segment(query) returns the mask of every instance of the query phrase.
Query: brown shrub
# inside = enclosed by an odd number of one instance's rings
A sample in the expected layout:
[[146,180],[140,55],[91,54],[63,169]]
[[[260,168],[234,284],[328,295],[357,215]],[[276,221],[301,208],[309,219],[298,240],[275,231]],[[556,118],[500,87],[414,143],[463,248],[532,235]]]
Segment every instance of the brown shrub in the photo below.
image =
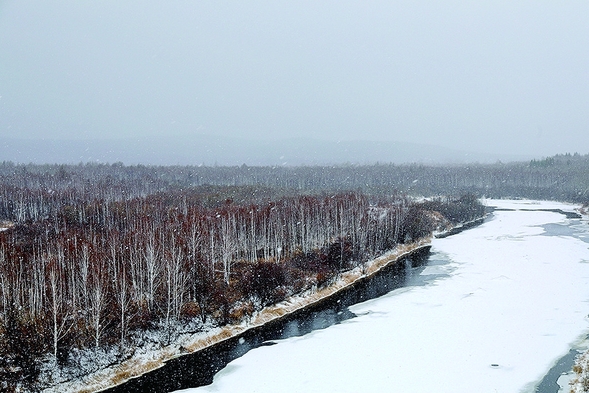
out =
[[181,314],[183,318],[190,319],[195,318],[201,315],[201,308],[198,303],[194,302],[191,301],[184,304],[183,305],[181,309]]

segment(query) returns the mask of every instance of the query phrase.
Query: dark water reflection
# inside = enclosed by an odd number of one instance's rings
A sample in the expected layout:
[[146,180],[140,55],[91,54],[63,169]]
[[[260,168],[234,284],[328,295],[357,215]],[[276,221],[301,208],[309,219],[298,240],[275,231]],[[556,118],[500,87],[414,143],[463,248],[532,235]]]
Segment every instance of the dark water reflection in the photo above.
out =
[[557,362],[548,372],[535,389],[535,393],[557,393],[561,388],[557,382],[560,376],[571,371],[575,361],[576,356],[582,352],[576,349],[570,349],[569,353],[557,361]]
[[[299,311],[280,320],[248,331],[238,337],[232,338],[197,353],[183,356],[169,361],[161,368],[106,391],[110,393],[137,392],[166,392],[211,384],[215,374],[233,360],[242,356],[251,349],[265,345],[273,345],[273,341],[302,335],[340,323],[356,316],[348,308],[349,306],[384,295],[392,290],[409,285],[424,285],[437,275],[422,276],[418,274],[428,262],[431,248],[425,247],[381,271],[369,280],[363,280],[332,298],[307,309]],[[433,259],[434,265],[447,262]]]

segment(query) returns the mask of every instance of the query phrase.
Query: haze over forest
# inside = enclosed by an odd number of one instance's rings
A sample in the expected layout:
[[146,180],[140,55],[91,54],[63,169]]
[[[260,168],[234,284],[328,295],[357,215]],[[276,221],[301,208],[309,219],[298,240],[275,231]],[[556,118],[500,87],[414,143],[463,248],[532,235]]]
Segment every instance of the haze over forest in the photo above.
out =
[[390,162],[494,162],[546,157],[565,152],[589,153],[589,5],[586,1],[548,2],[432,2],[389,1],[255,2],[175,2],[103,1],[99,2],[10,0],[0,2],[0,160],[29,163],[123,162],[127,164],[285,165]]

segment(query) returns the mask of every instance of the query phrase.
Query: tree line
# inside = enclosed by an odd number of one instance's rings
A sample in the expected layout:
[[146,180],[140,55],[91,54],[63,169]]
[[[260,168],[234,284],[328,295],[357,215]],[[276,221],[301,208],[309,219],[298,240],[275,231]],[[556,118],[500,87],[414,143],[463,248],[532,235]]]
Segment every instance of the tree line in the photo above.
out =
[[[499,197],[553,199],[589,204],[589,156],[569,153],[527,162],[455,165],[389,164],[361,165],[280,167],[258,167],[245,165],[230,167],[184,166],[126,166],[121,163],[109,164],[51,165],[22,165],[6,162],[0,164],[0,182],[4,189],[29,190],[36,192],[43,190],[59,191],[70,188],[91,195],[99,195],[106,200],[117,200],[180,189],[199,187],[209,188],[212,196],[215,187],[233,187],[234,199],[237,203],[260,202],[266,198],[275,199],[296,193],[337,192],[355,190],[371,195],[386,195],[394,190],[412,195],[432,196],[439,195],[459,196],[470,192],[478,196]],[[29,196],[21,195],[13,203],[20,203]],[[0,205],[0,214],[11,210]],[[213,199],[208,202],[212,204],[221,202]],[[2,200],[9,201],[8,195]]]
[[[250,186],[186,186],[160,174],[158,168],[140,168],[134,176],[132,168],[116,165],[13,167],[5,163],[1,171],[0,216],[4,227],[0,234],[0,376],[7,391],[21,385],[32,390],[44,383],[51,383],[51,376],[41,375],[42,364],[52,364],[57,368],[73,363],[75,351],[115,348],[119,359],[127,356],[147,339],[168,345],[181,333],[198,331],[206,327],[248,320],[254,312],[294,294],[329,284],[343,271],[357,266],[399,244],[419,239],[445,223],[467,221],[482,215],[484,209],[474,195],[417,202],[397,192],[374,195],[358,191],[336,192],[294,193],[285,189]],[[434,210],[446,217],[442,222]]]

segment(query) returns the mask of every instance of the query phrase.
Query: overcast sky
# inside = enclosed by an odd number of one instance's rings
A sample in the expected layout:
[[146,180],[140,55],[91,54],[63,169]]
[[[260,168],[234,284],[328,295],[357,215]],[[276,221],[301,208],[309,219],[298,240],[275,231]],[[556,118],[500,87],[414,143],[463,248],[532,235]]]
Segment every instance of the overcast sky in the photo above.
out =
[[260,138],[308,137],[338,140],[413,141],[472,151],[533,154],[541,156],[567,152],[589,153],[589,1],[248,1],[54,1],[0,0],[0,136],[53,139],[212,135]]

